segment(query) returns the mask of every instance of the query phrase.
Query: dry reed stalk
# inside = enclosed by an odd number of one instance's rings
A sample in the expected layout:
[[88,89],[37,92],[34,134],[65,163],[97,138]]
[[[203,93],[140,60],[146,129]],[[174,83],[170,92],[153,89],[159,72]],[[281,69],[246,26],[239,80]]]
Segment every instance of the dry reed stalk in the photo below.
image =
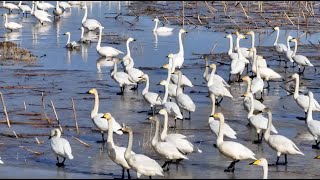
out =
[[222,2],[224,6],[224,14],[226,17],[227,6],[226,2],[224,1]]
[[292,22],[290,18],[286,13],[285,11],[284,14],[291,23],[292,25],[296,27],[296,25]]
[[2,92],[0,92],[1,99],[3,107],[3,110],[5,114],[8,127],[10,128],[11,127],[10,122],[6,108],[6,107],[3,96]]
[[35,154],[36,155],[41,155],[45,153],[41,152],[38,152],[30,149],[23,146],[18,146],[30,152]]
[[18,137],[16,133],[14,132],[16,131],[12,131],[16,138],[17,140],[18,138]]
[[209,10],[212,14],[213,16],[214,14],[214,12],[210,9],[212,8],[214,8],[209,5],[208,4],[206,0],[205,2]]
[[78,123],[77,120],[75,107],[73,97],[71,98],[72,102],[72,106],[74,117],[76,129],[76,132],[79,133]]
[[41,144],[40,143],[37,137],[35,137],[37,144]]
[[202,26],[202,23],[199,17],[199,13],[198,16],[198,20]]
[[50,101],[52,106],[56,119],[58,123],[59,128],[61,132],[62,134],[63,132],[62,127],[58,118],[58,116],[53,103],[50,99]]
[[88,147],[90,147],[90,145],[79,139],[73,136],[73,138],[82,144]]
[[44,114],[44,107],[45,109],[44,100],[44,95],[42,91],[41,95],[42,95],[41,101],[42,99],[42,111]]
[[24,100],[24,109],[26,112],[26,104]]
[[240,1],[240,5],[247,19],[249,19],[249,17],[246,12],[241,2]]

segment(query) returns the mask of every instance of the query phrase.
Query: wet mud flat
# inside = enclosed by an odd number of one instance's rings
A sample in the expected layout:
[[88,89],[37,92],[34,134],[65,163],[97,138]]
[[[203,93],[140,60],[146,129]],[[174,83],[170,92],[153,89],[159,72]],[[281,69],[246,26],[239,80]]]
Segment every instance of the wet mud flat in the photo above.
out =
[[[97,88],[100,99],[100,112],[111,112],[118,122],[124,123],[132,127],[134,132],[134,151],[150,156],[162,165],[164,161],[155,153],[151,146],[151,141],[156,126],[147,120],[150,107],[143,98],[141,93],[145,85],[141,83],[137,91],[132,91],[127,88],[123,96],[117,95],[119,87],[109,75],[113,67],[109,64],[98,72],[97,65],[104,60],[97,55],[94,44],[84,46],[77,52],[71,52],[64,49],[65,37],[56,38],[79,23],[82,11],[74,7],[72,12],[74,15],[53,23],[46,32],[42,32],[46,27],[39,27],[38,31],[43,33],[35,44],[27,29],[26,35],[21,37],[23,46],[39,56],[46,53],[46,56],[38,59],[37,64],[21,63],[1,66],[0,91],[3,96],[11,128],[8,128],[5,113],[0,106],[0,155],[5,164],[0,177],[16,178],[8,173],[23,169],[27,173],[20,176],[32,178],[44,177],[65,178],[121,178],[121,168],[113,163],[107,155],[106,144],[96,143],[102,138],[89,117],[94,103],[94,96],[85,93],[92,88]],[[209,62],[217,64],[217,73],[227,80],[230,67],[226,52],[228,48],[227,41],[212,40],[203,42],[196,40],[208,31],[214,36],[212,29],[225,35],[224,28],[219,29],[219,24],[208,29],[191,23],[201,23],[185,14],[191,21],[184,26],[190,32],[184,38],[186,55],[182,71],[194,84],[194,88],[185,88],[185,92],[192,98],[197,107],[190,120],[177,121],[177,129],[168,131],[184,134],[204,152],[202,153],[189,155],[189,159],[177,165],[170,165],[170,171],[165,173],[165,178],[262,178],[262,168],[248,165],[251,161],[239,161],[233,174],[222,171],[232,162],[223,156],[213,146],[217,138],[209,130],[207,122],[211,111],[211,100],[207,97],[207,88],[203,80],[204,64],[203,56],[208,56]],[[139,41],[133,45],[132,55],[138,68],[150,76],[150,91],[159,92],[163,98],[163,87],[155,85],[167,77],[167,72],[159,67],[168,62],[164,57],[174,49],[177,49],[176,35],[166,38],[159,38],[158,47],[155,49],[151,31],[153,23],[149,23],[155,14],[149,14],[141,9],[141,16],[137,11],[134,16],[129,12],[136,6],[155,8],[162,2],[150,4],[132,1],[130,5],[122,4],[123,9],[106,15],[93,16],[104,24],[111,24],[106,34],[119,33],[117,34],[137,37]],[[313,158],[320,152],[310,147],[314,142],[308,132],[304,121],[300,121],[295,117],[304,115],[303,111],[298,107],[289,93],[292,89],[292,83],[284,85],[282,81],[270,82],[271,88],[265,91],[265,99],[263,103],[273,110],[273,122],[279,133],[293,140],[306,156],[288,156],[288,166],[269,167],[269,178],[319,178],[319,162]],[[225,98],[215,111],[224,113],[226,121],[238,134],[237,142],[246,146],[256,153],[256,158],[265,157],[273,164],[276,160],[276,153],[264,142],[260,145],[252,144],[256,137],[253,129],[247,126],[247,114],[242,105],[242,96],[246,91],[246,83],[232,83],[230,90],[234,99]],[[51,151],[48,137],[51,129],[59,127],[57,117],[63,130],[63,137],[70,141],[75,159],[66,161],[64,169],[55,166],[56,160]],[[284,63],[278,64],[276,53],[272,50],[273,38],[267,42],[261,41],[257,48],[258,54],[265,57],[269,66],[286,79],[298,70],[293,68],[283,69]],[[317,39],[309,39],[305,34],[301,36],[298,52],[307,56],[317,69],[320,65]],[[305,73],[301,78],[300,90],[302,94],[312,89],[316,99],[320,99],[319,92],[319,69],[315,73],[313,68],[306,68]],[[103,43],[119,48],[125,52],[125,41],[120,38],[112,45],[113,38]],[[127,135],[114,135],[115,143],[122,146],[127,146]],[[178,9],[180,1],[164,7],[173,13]],[[209,6],[219,9],[219,16],[223,16],[223,5],[207,2]],[[99,9],[99,2],[93,2],[91,5],[97,12],[109,4],[103,2]],[[273,34],[265,27],[260,30],[267,32],[261,35],[262,41]],[[239,28],[230,20],[230,32]],[[240,3],[231,11],[243,12]],[[118,18],[104,18],[111,14],[115,15],[122,13]],[[75,125],[75,113],[80,132],[77,133]],[[58,34],[55,29],[58,25],[64,27]],[[132,26],[124,21],[132,22],[137,17],[136,24]],[[317,120],[320,116],[315,111],[312,116]],[[206,2],[200,2],[198,8],[202,6],[206,7]],[[178,29],[173,20],[169,20],[171,25]],[[229,10],[237,4],[228,3]],[[265,9],[273,4],[264,2]],[[186,4],[185,13],[192,9]],[[78,29],[73,37],[79,37]],[[201,48],[193,48],[195,43]],[[196,7],[194,2],[187,3]],[[294,27],[288,22],[289,29]],[[248,39],[246,47],[251,43]],[[39,171],[31,171],[30,167]],[[136,177],[133,170],[131,176]],[[75,104],[73,109],[72,98]],[[173,124],[170,118],[169,125]],[[50,43],[44,44],[43,40]],[[200,19],[202,23],[207,21]],[[121,64],[118,69],[122,70]],[[79,16],[76,20],[72,18]],[[215,42],[217,46],[213,49]]]

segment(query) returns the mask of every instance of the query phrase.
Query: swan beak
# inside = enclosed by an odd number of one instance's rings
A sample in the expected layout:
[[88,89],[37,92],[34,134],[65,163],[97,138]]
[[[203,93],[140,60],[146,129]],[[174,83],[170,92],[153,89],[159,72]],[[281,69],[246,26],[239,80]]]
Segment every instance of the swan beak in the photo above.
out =
[[256,160],[253,162],[248,164],[251,165],[258,165],[260,161],[261,160]]
[[133,41],[136,41],[136,39],[133,39]]
[[66,33],[65,33],[62,35],[66,35]]
[[49,136],[48,140],[50,140],[52,137],[53,136]]
[[320,154],[319,156],[317,156],[313,159],[320,159]]

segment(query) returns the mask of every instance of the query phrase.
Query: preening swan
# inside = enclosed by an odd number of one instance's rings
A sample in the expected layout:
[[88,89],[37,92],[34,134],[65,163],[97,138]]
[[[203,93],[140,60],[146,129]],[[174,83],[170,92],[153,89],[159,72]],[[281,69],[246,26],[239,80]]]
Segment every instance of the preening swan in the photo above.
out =
[[[108,136],[107,141],[108,145],[107,147],[108,151],[108,155],[111,160],[122,167],[122,179],[124,179],[124,174],[127,169],[128,179],[130,179],[130,175],[129,170],[131,168],[126,161],[124,156],[126,149],[125,147],[116,146],[114,143],[113,138],[113,121],[114,119],[110,113],[106,113],[100,118],[105,118],[108,122]],[[132,150],[131,153],[131,154],[135,154]]]
[[100,47],[102,46],[100,46],[101,42],[102,33],[102,29],[104,29],[104,27],[100,26],[99,27],[99,38],[96,48],[97,51],[100,56],[109,57],[114,57],[120,55],[118,54],[123,54],[123,52],[121,52],[121,51],[109,46]]
[[313,101],[315,101],[313,95],[313,94],[310,90],[308,94],[309,96],[309,105],[307,114],[306,123],[309,131],[312,135],[314,137],[316,144],[311,147],[315,149],[320,149],[320,146],[319,148],[320,140],[318,143],[318,135],[320,138],[320,121],[316,120],[313,119],[312,112],[312,108],[314,104]]
[[5,28],[11,30],[11,33],[13,30],[20,29],[23,27],[23,26],[15,22],[8,22],[7,18],[7,14],[6,13],[2,15],[4,18],[4,24]]
[[[64,161],[65,163],[66,158],[70,159],[70,160],[74,158],[72,154],[71,146],[67,140],[63,138],[61,138],[61,133],[60,129],[56,128],[54,129],[52,129],[50,134],[49,138],[51,142],[51,148],[53,152],[57,158],[57,163],[55,164],[59,167],[64,166]],[[60,163],[59,161],[59,157],[63,158],[63,161]]]
[[31,7],[27,5],[22,5],[22,1],[19,1],[19,2],[18,6],[21,11],[22,11],[23,15],[24,18],[24,14],[25,14],[27,18],[27,14],[28,12],[31,13]]
[[153,138],[151,143],[153,148],[157,154],[159,154],[165,161],[164,165],[162,165],[162,168],[165,168],[167,165],[167,169],[165,170],[169,170],[169,166],[173,161],[174,160],[181,160],[188,159],[188,157],[181,152],[172,142],[168,141],[164,141],[159,140],[159,132],[160,124],[159,119],[153,116],[153,117],[148,118],[152,121],[156,121],[156,125],[155,134]]
[[[286,165],[287,163],[287,154],[297,154],[304,155],[299,149],[291,140],[284,136],[280,135],[272,135],[270,134],[272,121],[272,113],[270,109],[268,108],[266,108],[262,111],[268,113],[268,127],[266,131],[265,130],[264,138],[267,143],[271,148],[277,152],[277,158],[276,165]],[[280,155],[283,154],[284,154],[285,158],[285,162],[283,163],[279,163]]]
[[225,168],[224,172],[234,172],[235,168],[235,164],[241,160],[251,159],[256,160],[255,155],[251,150],[239,143],[231,141],[225,141],[223,140],[224,132],[224,117],[222,113],[216,113],[211,117],[218,118],[219,120],[219,132],[217,140],[216,139],[218,149],[220,153],[224,155],[224,156],[233,160],[226,170]]
[[293,38],[289,41],[295,43],[294,53],[293,51],[292,57],[293,61],[297,64],[299,69],[299,74],[300,72],[300,67],[303,66],[303,71],[300,73],[303,74],[306,66],[314,66],[309,60],[306,56],[300,55],[296,55],[297,49],[297,39]]
[[172,32],[174,28],[164,27],[158,27],[159,21],[158,17],[157,19],[156,17],[153,21],[155,22],[155,26],[153,30],[153,32],[159,33],[166,32]]
[[173,63],[171,72],[174,72],[176,67],[177,68],[180,69],[183,64],[184,60],[184,50],[182,40],[182,35],[183,33],[187,33],[187,31],[183,29],[182,28],[179,32],[179,52],[177,54],[173,54]]
[[[258,139],[253,143],[262,143],[263,132],[260,139],[260,133],[262,130],[266,130],[268,125],[268,119],[266,118],[261,114],[254,115],[253,113],[254,109],[253,107],[254,107],[253,95],[251,93],[247,93],[243,96],[248,97],[249,97],[251,103],[251,107],[249,112],[248,115],[248,119],[250,123],[256,130]],[[271,123],[271,128],[270,128],[272,132],[277,134],[278,133],[274,126]]]
[[65,47],[68,48],[73,49],[71,50],[78,49],[80,48],[80,45],[75,41],[70,42],[71,35],[70,32],[67,32],[62,35],[67,35],[67,42]]
[[196,146],[187,140],[185,135],[175,133],[173,134],[167,134],[168,122],[168,113],[166,109],[161,109],[159,112],[159,114],[164,116],[164,119],[163,130],[160,136],[162,141],[170,142],[174,144],[179,150],[181,152],[184,154],[189,154],[194,152],[201,153],[202,153],[202,150],[201,150]]
[[160,95],[158,93],[150,92],[149,91],[149,76],[146,74],[145,74],[139,78],[143,79],[142,80],[146,82],[146,85],[142,92],[142,94],[144,98],[150,105],[151,109],[153,113],[153,117],[155,114],[155,106],[159,106],[163,103],[162,102]]
[[148,176],[151,180],[151,176],[164,176],[162,167],[153,159],[145,155],[141,154],[132,154],[133,134],[133,132],[131,128],[127,126],[123,126],[121,130],[125,133],[129,133],[128,140],[128,144],[124,156],[130,167],[137,172],[137,177],[140,178],[142,174],[143,175]]
[[101,23],[100,24],[97,20],[93,19],[87,19],[87,6],[83,6],[80,8],[85,10],[84,18],[83,16],[82,22],[82,26],[86,28],[90,31],[96,30],[98,28],[102,26]]
[[[91,94],[93,94],[95,99],[94,102],[94,107],[92,111],[91,112],[91,118],[95,126],[100,130],[102,137],[102,142],[104,142],[104,132],[107,131],[108,131],[108,122],[103,118],[101,117],[105,114],[101,113],[97,113],[99,112],[99,98],[98,91],[94,88],[92,89],[91,89],[86,93]],[[115,120],[112,116],[113,126],[113,132],[114,132],[120,135],[124,133],[120,130],[119,130],[121,127],[119,123],[115,121]]]
[[268,162],[265,158],[261,158],[249,164],[250,165],[255,165],[262,166],[263,168],[263,179],[268,179]]
[[[215,101],[216,99],[214,94],[210,94],[210,97],[212,101],[212,106],[211,113],[208,119],[208,121],[209,127],[212,133],[216,135],[216,137],[218,137],[219,131],[219,121],[214,119],[211,115],[215,113]],[[224,135],[232,139],[237,139],[236,134],[237,134],[229,125],[225,123],[223,129],[224,127]],[[215,146],[217,145],[215,144],[214,144]]]
[[176,97],[175,97],[177,105],[180,107],[185,110],[189,112],[189,118],[185,118],[187,119],[191,119],[191,112],[194,112],[196,109],[196,107],[194,103],[190,97],[186,94],[183,93],[181,86],[182,72],[179,70],[174,73],[177,75],[178,75],[178,83],[176,93]]

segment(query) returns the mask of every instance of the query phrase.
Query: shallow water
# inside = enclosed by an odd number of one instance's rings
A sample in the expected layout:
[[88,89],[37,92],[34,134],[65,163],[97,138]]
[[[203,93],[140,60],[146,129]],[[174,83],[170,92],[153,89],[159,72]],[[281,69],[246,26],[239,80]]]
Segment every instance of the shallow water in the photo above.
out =
[[[105,145],[95,142],[102,138],[89,118],[94,101],[93,96],[85,93],[92,88],[97,88],[100,96],[100,112],[111,112],[118,122],[130,125],[134,132],[134,152],[145,154],[155,159],[162,165],[164,161],[160,159],[151,147],[151,138],[154,132],[154,126],[147,120],[150,107],[144,100],[141,94],[144,84],[139,85],[138,91],[126,90],[123,96],[115,95],[120,89],[110,76],[111,65],[98,55],[95,48],[97,43],[81,46],[80,51],[69,51],[64,48],[67,36],[62,35],[67,31],[71,32],[71,41],[80,39],[80,25],[84,12],[77,5],[58,20],[41,26],[34,17],[22,18],[22,14],[8,15],[9,21],[22,22],[23,30],[16,32],[9,32],[1,25],[0,30],[6,40],[14,41],[39,56],[47,55],[32,64],[21,63],[1,66],[0,89],[4,96],[10,120],[14,122],[34,122],[43,125],[31,125],[11,124],[11,130],[5,124],[1,125],[0,155],[5,164],[5,173],[0,173],[2,178],[15,178],[7,175],[18,168],[6,168],[11,167],[40,169],[38,173],[28,173],[22,177],[39,178],[45,171],[50,171],[48,177],[65,178],[77,177],[88,178],[108,178],[121,177],[121,169],[108,158]],[[207,120],[211,110],[211,101],[207,96],[207,90],[202,76],[204,71],[204,60],[191,53],[209,53],[216,42],[215,53],[227,52],[229,45],[224,32],[215,32],[199,27],[185,26],[188,33],[184,35],[185,60],[182,71],[194,84],[194,88],[186,88],[185,92],[192,98],[197,108],[191,120],[177,121],[177,133],[186,134],[204,153],[189,155],[189,159],[178,165],[172,164],[169,172],[165,172],[165,178],[262,178],[262,168],[248,165],[251,161],[242,161],[237,163],[235,173],[226,173],[222,170],[227,167],[231,161],[223,156],[212,145],[216,139],[207,126]],[[163,88],[155,84],[166,78],[167,72],[159,67],[168,62],[166,57],[170,52],[178,53],[178,32],[181,27],[175,26],[174,34],[164,37],[157,36],[157,43],[152,30],[154,25],[151,16],[140,16],[137,22],[134,16],[119,15],[118,19],[113,19],[119,12],[130,13],[126,6],[128,2],[88,2],[88,17],[97,19],[105,27],[104,34],[118,34],[123,38],[134,37],[137,41],[131,43],[131,55],[135,62],[135,67],[139,67],[150,76],[150,91],[163,93]],[[318,160],[312,159],[318,154],[317,150],[311,149],[312,138],[308,133],[304,122],[297,120],[295,116],[304,116],[303,112],[280,85],[284,86],[282,82],[270,82],[271,90],[265,92],[264,104],[273,110],[273,122],[279,133],[293,140],[306,156],[288,155],[288,166],[269,167],[269,178],[320,178]],[[224,98],[221,105],[215,111],[224,113],[227,123],[239,134],[236,141],[250,148],[258,158],[265,157],[273,164],[276,159],[276,154],[264,141],[262,145],[251,144],[256,137],[252,129],[247,126],[247,112],[243,109],[241,96],[246,90],[246,83],[233,83],[230,90],[235,99]],[[51,152],[48,136],[52,126],[48,126],[43,116],[34,113],[41,113],[41,91],[45,96],[45,111],[49,118],[54,120],[55,116],[51,106],[50,99],[54,104],[60,121],[64,128],[64,137],[69,140],[73,150],[74,160],[67,160],[64,168],[55,167],[56,159]],[[267,57],[268,64],[285,78],[293,74],[293,69],[284,70],[282,62],[280,67],[275,51],[271,51],[276,34],[266,29],[266,33],[260,35],[256,34],[256,44],[262,55]],[[306,68],[300,89],[306,93],[308,89],[313,91],[316,99],[320,99],[317,79],[320,75],[311,68]],[[309,46],[298,49],[299,53],[309,56],[312,63],[318,68],[319,51]],[[221,59],[209,60],[218,64],[217,73],[227,80],[229,71],[229,65],[220,65]],[[284,43],[287,35],[298,36],[303,33],[293,30],[282,30],[279,41]],[[301,44],[308,44],[308,40],[314,43],[318,42],[319,33],[301,37]],[[75,133],[71,97],[74,99],[80,134]],[[127,135],[114,135],[116,144],[126,147]],[[119,45],[106,43],[104,39],[101,45],[110,45],[126,53],[125,41],[120,41]],[[37,156],[18,146],[22,146],[45,154]],[[241,46],[250,47],[251,38],[241,41]],[[77,137],[92,146],[86,147],[71,137]],[[15,139],[12,130],[25,138]],[[35,137],[44,142],[37,145]],[[314,112],[314,119],[319,118],[318,113]],[[14,85],[21,88],[9,88]],[[8,11],[1,9],[1,14]],[[132,170],[131,175],[137,177]],[[97,68],[100,64],[101,73]],[[63,177],[60,173],[68,174]],[[132,28],[130,22],[135,24]],[[5,120],[4,113],[1,118]],[[90,34],[96,36],[96,32]]]

